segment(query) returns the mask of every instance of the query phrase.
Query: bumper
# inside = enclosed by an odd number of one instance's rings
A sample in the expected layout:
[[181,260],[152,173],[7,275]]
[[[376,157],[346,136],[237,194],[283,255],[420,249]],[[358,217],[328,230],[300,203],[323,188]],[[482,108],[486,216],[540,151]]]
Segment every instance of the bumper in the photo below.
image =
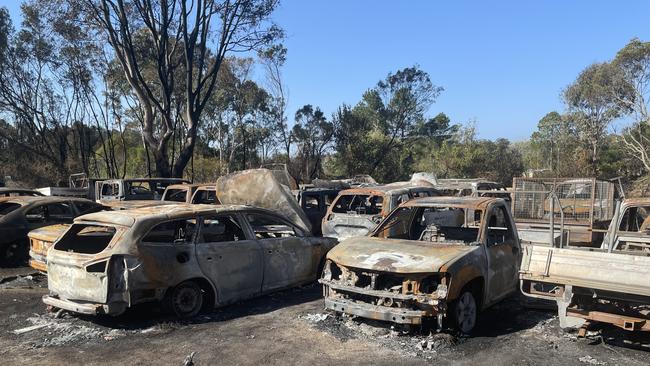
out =
[[410,324],[417,325],[422,323],[422,319],[428,314],[422,310],[411,310],[366,304],[364,303],[358,303],[343,299],[337,299],[325,298],[325,308],[331,310],[370,319],[386,321],[401,324]]
[[84,302],[79,302],[63,299],[50,295],[45,295],[42,299],[45,304],[58,308],[81,314],[94,315],[104,314],[113,315],[118,315],[124,312],[126,305],[121,303],[117,304],[103,304]]
[[29,266],[39,271],[43,272],[47,272],[47,261],[45,256],[36,253],[32,251],[29,252],[30,255]]

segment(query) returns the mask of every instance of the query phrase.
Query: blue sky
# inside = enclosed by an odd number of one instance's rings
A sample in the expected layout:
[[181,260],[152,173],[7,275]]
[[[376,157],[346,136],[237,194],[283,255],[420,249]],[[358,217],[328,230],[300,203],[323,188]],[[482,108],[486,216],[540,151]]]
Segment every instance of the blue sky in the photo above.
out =
[[492,1],[363,1],[315,1],[285,0],[275,14],[275,20],[287,33],[288,60],[283,74],[290,92],[290,115],[303,104],[314,104],[330,115],[341,103],[356,104],[363,92],[392,71],[416,64],[429,73],[434,83],[446,88],[429,113],[445,112],[455,122],[462,123],[475,118],[480,138],[505,137],[514,140],[527,139],[535,129],[538,120],[549,111],[564,109],[559,93],[589,64],[610,59],[633,37],[650,41],[650,1]]
[[[429,73],[433,83],[446,88],[430,111],[431,116],[444,111],[454,122],[463,123],[475,119],[480,138],[505,137],[516,141],[528,138],[535,129],[538,120],[549,111],[564,109],[559,94],[588,64],[608,60],[633,37],[650,41],[650,1],[454,1],[322,0],[284,0],[274,15],[274,20],[285,29],[288,58],[284,71],[285,82],[289,90],[289,117],[304,104],[316,105],[329,115],[343,103],[355,105],[365,90],[373,86],[390,72],[416,64]],[[19,11],[18,1],[0,0],[0,4],[9,8],[16,24]]]

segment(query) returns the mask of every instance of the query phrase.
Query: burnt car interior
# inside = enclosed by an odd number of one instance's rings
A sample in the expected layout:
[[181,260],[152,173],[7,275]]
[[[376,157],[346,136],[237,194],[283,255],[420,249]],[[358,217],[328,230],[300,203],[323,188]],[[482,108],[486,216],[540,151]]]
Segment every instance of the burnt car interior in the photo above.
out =
[[197,228],[196,219],[182,219],[164,222],[155,226],[149,232],[142,240],[143,242],[154,243],[173,243],[178,244],[191,243]]
[[630,207],[626,209],[621,220],[619,227],[619,231],[630,232],[642,232],[650,230],[650,207],[646,206],[642,206],[636,207]]
[[627,208],[623,214],[620,224],[618,228],[619,234],[619,243],[615,246],[614,250],[624,252],[630,252],[635,254],[642,253],[647,254],[650,250],[650,243],[644,240],[646,235],[650,232],[650,206],[633,206]]
[[164,198],[165,201],[182,202],[186,202],[188,191],[183,189],[169,189],[166,194]]
[[216,195],[216,191],[215,190],[211,190],[199,189],[195,194],[192,200],[193,205],[194,204],[218,204],[219,202]]
[[276,238],[293,237],[297,236],[296,229],[290,225],[278,219],[266,215],[256,214],[248,214],[247,218],[255,234],[256,238],[261,239]]
[[148,182],[130,182],[126,184],[129,197],[130,196],[143,196],[143,198],[153,198],[154,194],[151,189]]
[[453,207],[403,207],[396,210],[376,231],[375,236],[380,236],[388,238],[413,240],[429,242],[462,243],[472,243],[477,241],[481,219],[482,211]]
[[246,239],[244,233],[241,227],[235,218],[230,215],[220,215],[216,216],[204,217],[201,231],[202,241],[206,243],[215,242],[225,242],[242,240]]
[[42,205],[33,208],[28,211],[25,216],[28,222],[33,223],[40,223],[49,221],[58,222],[70,222],[73,218],[73,214],[72,209],[69,204],[63,203],[50,203],[52,204]]
[[74,224],[55,245],[55,250],[65,251],[70,253],[91,254],[96,254],[101,252],[108,246],[116,231],[115,227],[83,224]]
[[342,195],[337,199],[331,212],[338,213],[356,213],[362,215],[376,215],[381,213],[383,206],[383,197],[374,195]]
[[510,225],[505,207],[496,207],[490,217],[487,235],[487,242],[488,246],[501,244],[510,241],[514,239],[513,231]]

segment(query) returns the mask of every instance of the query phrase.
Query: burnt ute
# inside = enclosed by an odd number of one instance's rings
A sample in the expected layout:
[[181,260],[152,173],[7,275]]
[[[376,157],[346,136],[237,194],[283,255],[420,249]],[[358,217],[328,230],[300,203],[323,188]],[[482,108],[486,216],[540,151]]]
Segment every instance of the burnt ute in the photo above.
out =
[[470,333],[476,323],[478,312],[511,294],[517,289],[517,272],[521,258],[521,253],[517,233],[505,201],[498,198],[469,198],[429,197],[407,201],[391,213],[369,236],[346,239],[329,252],[320,283],[324,285],[325,305],[327,309],[356,316],[402,324],[421,324],[426,318],[436,318],[440,327],[445,317],[464,333]]

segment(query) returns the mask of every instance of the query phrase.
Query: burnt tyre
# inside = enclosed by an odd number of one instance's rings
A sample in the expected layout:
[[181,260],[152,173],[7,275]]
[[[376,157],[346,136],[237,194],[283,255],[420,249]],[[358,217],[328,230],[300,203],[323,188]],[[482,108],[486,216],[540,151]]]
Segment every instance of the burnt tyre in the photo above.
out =
[[475,296],[471,291],[464,290],[451,307],[451,319],[453,327],[463,334],[470,334],[476,325],[478,317],[478,305]]
[[186,281],[169,290],[166,296],[165,301],[166,307],[178,317],[181,318],[190,318],[196,316],[201,310],[204,302],[202,289],[198,284],[192,281]]
[[5,266],[16,266],[23,263],[27,257],[24,246],[17,242],[10,242],[6,243],[0,244],[0,265]]

